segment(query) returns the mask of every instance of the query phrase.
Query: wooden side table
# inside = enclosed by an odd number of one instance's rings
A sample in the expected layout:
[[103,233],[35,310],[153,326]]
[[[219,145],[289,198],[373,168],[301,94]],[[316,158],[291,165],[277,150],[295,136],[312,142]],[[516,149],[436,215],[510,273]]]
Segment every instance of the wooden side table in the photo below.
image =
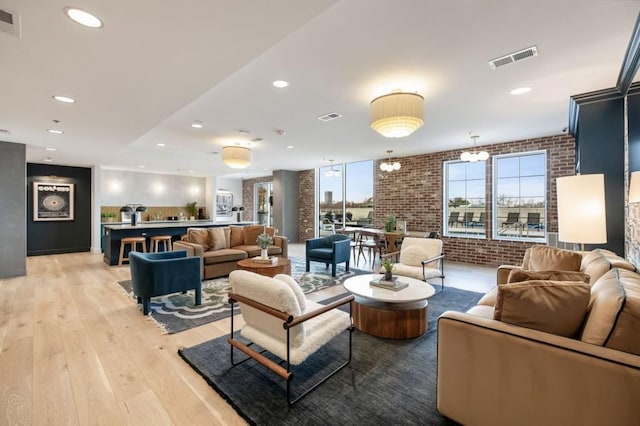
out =
[[266,276],[272,277],[278,274],[284,274],[291,275],[291,263],[289,259],[280,257],[277,257],[275,263],[264,263],[256,262],[251,258],[243,259],[237,262],[238,269],[245,270]]

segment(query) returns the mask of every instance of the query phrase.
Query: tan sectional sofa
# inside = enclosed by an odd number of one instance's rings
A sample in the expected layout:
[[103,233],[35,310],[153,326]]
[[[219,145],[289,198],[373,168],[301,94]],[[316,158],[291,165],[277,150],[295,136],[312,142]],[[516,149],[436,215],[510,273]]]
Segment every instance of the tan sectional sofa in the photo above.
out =
[[609,251],[599,249],[582,255],[541,246],[528,249],[521,267],[502,267],[497,271],[498,285],[466,313],[447,311],[438,319],[438,350],[437,405],[441,414],[457,422],[470,425],[640,425],[640,277],[631,263]]
[[275,235],[275,229],[271,227],[265,227],[261,225],[239,226],[204,228],[189,228],[182,240],[173,243],[173,250],[186,250],[189,256],[200,256],[202,260],[203,279],[210,279],[229,275],[230,272],[236,270],[238,261],[246,258],[259,256],[261,249],[256,243],[257,236],[265,232],[273,237],[273,245],[268,248],[268,254],[288,258],[288,241],[287,237]]

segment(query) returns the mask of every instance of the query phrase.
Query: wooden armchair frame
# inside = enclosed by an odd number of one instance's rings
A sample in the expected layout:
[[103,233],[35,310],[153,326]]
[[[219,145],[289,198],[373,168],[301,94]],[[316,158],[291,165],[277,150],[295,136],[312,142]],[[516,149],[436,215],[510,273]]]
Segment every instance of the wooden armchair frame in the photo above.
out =
[[[232,313],[235,302],[243,303],[269,315],[273,316],[283,321],[283,328],[287,331],[286,354],[285,367],[280,363],[276,363],[262,354],[269,349],[258,352],[249,347],[254,343],[246,345],[234,338],[234,315],[231,315],[231,329],[229,339],[231,365],[236,366],[250,359],[255,360],[286,381],[287,386],[286,393],[288,406],[291,406],[315,389],[350,363],[352,358],[352,334],[354,329],[352,315],[352,303],[355,298],[352,294],[327,305],[296,317],[286,312],[280,311],[243,296],[230,292],[228,296]],[[347,360],[304,392],[293,399],[291,397],[292,382],[294,375],[291,370],[290,357],[290,329],[295,326],[348,303],[349,311],[350,325],[347,329],[349,333],[349,354]],[[234,362],[234,347],[249,356],[240,362]]]

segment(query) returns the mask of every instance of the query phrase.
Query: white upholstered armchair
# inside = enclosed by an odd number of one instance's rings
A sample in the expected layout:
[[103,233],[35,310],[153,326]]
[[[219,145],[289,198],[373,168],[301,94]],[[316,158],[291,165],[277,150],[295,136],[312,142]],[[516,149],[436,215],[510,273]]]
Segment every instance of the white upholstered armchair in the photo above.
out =
[[[233,366],[250,359],[254,359],[285,380],[287,384],[287,401],[290,406],[351,362],[351,338],[353,329],[350,308],[348,314],[336,308],[351,302],[354,297],[350,295],[326,306],[307,300],[298,283],[288,275],[280,274],[272,278],[241,270],[237,270],[230,273],[232,290],[229,294],[229,304],[239,303],[245,323],[240,332],[241,336],[251,342],[246,345],[234,337],[233,315],[231,319],[231,333],[228,341],[231,346],[231,361]],[[292,399],[291,384],[293,376],[290,365],[300,365],[310,356],[343,331],[349,331],[348,359],[307,391]],[[254,343],[285,361],[285,366],[274,362],[250,347]],[[251,357],[237,363],[234,360],[234,347]]]
[[[410,277],[422,280],[426,282],[431,279],[441,279],[441,292],[444,287],[444,262],[443,243],[441,239],[427,238],[422,238],[404,237],[400,250],[382,255],[383,259],[391,259],[395,262],[393,266],[392,273],[397,275]],[[385,272],[382,268],[380,272]]]

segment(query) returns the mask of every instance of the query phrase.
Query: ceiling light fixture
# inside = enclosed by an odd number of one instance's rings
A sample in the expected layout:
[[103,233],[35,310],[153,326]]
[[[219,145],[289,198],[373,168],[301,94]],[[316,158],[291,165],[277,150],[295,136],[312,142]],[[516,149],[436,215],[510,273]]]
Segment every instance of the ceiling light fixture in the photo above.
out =
[[52,98],[57,101],[65,103],[74,103],[76,102],[75,99],[68,97],[60,95],[56,95],[52,96]]
[[486,161],[489,157],[489,153],[486,151],[476,151],[476,142],[480,135],[472,135],[470,131],[469,135],[473,140],[473,151],[465,151],[461,154],[460,159],[462,161],[469,162]]
[[92,14],[80,9],[71,7],[65,7],[64,10],[65,14],[72,20],[77,23],[90,28],[100,28],[104,25],[101,20]]
[[533,89],[530,87],[521,87],[514,89],[509,93],[512,95],[519,95],[528,93]]
[[399,138],[408,136],[424,124],[423,116],[424,114],[424,98],[420,95],[416,93],[406,93],[398,91],[378,97],[371,101],[371,127],[385,137],[392,138]]
[[164,147],[167,145],[164,143],[156,143],[156,146],[160,147]]
[[50,147],[46,147],[45,150],[47,151],[54,152],[58,150],[55,148]]
[[288,149],[292,149],[295,147],[292,145],[287,145],[286,148]]
[[380,169],[383,171],[391,172],[395,170],[399,170],[401,168],[401,164],[397,161],[392,163],[391,160],[391,156],[392,150],[387,150],[388,157],[388,161],[386,162],[382,162],[380,165]]
[[191,125],[191,127],[196,128],[203,128],[203,122],[198,120],[195,120]]
[[228,166],[235,169],[242,169],[247,167],[251,164],[252,158],[252,152],[249,148],[236,145],[231,146],[226,146],[222,148],[222,158],[224,163]]
[[340,171],[335,169],[334,168],[333,164],[334,160],[329,160],[330,164],[331,162],[331,167],[330,169],[325,171],[324,175],[326,176],[324,177],[340,177]]
[[273,86],[279,88],[285,88],[289,86],[289,84],[287,81],[281,80],[277,80],[272,82]]
[[54,134],[58,134],[59,135],[65,133],[61,130],[51,129],[47,129],[47,132]]

